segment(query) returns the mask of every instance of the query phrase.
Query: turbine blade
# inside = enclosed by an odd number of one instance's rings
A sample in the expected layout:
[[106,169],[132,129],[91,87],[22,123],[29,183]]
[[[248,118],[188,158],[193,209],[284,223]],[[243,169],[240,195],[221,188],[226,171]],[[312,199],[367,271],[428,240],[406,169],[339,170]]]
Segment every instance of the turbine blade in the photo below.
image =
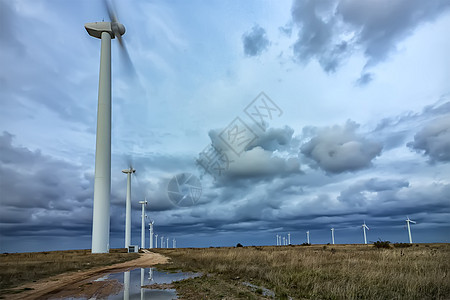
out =
[[117,15],[112,3],[110,1],[106,0],[103,1],[106,9],[108,13],[109,19],[110,17],[111,22],[118,22],[118,20]]
[[129,75],[133,77],[133,79],[137,79],[137,74],[134,66],[131,59],[125,43],[121,36],[117,34],[117,39],[119,43],[121,61],[125,68],[125,70],[128,74]]

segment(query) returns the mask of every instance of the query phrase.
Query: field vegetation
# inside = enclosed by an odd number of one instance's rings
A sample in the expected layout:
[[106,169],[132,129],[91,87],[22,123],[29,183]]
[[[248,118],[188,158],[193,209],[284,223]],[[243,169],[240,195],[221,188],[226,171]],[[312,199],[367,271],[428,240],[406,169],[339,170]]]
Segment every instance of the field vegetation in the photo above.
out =
[[197,249],[154,249],[155,251],[171,258],[171,264],[158,266],[164,269],[203,272],[204,276],[183,281],[174,284],[182,299],[252,299],[271,298],[270,294],[265,293],[265,288],[274,291],[276,299],[442,299],[450,299],[450,244],[422,244],[409,247],[400,247],[378,248],[373,245],[328,245],[260,247],[215,248]]
[[95,267],[106,266],[131,260],[139,257],[138,253],[125,253],[127,249],[112,249],[110,254],[91,254],[89,250],[54,251],[48,252],[12,253],[6,253],[0,254],[0,295],[7,292],[7,289],[44,278],[72,271],[83,271]]

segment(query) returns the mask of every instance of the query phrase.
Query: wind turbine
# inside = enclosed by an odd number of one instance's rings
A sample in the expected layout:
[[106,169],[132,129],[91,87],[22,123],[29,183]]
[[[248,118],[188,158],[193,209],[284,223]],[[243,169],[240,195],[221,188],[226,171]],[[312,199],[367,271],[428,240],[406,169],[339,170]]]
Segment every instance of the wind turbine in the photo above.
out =
[[408,218],[410,217],[408,215],[406,221],[407,222],[407,226],[409,237],[409,243],[412,244],[412,237],[410,227],[410,223],[416,224],[416,222]]
[[100,22],[86,23],[84,26],[90,36],[101,39],[101,48],[99,77],[98,100],[97,122],[96,139],[95,170],[92,231],[92,253],[109,253],[110,216],[111,171],[111,39],[117,38],[121,47],[122,53],[127,56],[129,61],[128,53],[122,40],[122,36],[125,32],[125,28],[123,24],[119,23],[112,9],[108,6],[108,11],[111,22]]
[[161,236],[160,239],[161,239],[160,248],[164,248],[164,236]]
[[291,244],[290,239],[290,233],[288,233],[288,245],[290,245]]
[[145,216],[146,218],[145,211],[145,204],[146,206],[148,202],[145,200],[143,201],[139,201],[139,205],[140,203],[142,206],[141,229],[141,248],[144,249],[145,247]]
[[155,234],[155,248],[158,248],[158,234]]
[[332,236],[332,244],[335,244],[334,235],[334,233],[335,229],[333,228],[331,228]]
[[171,248],[176,248],[176,240],[174,237],[172,243],[173,241],[173,247]]
[[126,205],[126,212],[125,231],[125,248],[129,249],[128,248],[131,243],[131,174],[136,172],[134,171],[137,171],[130,166],[130,167],[131,168],[122,170],[123,173],[127,174],[127,184]]
[[366,231],[366,229],[369,230],[369,226],[368,228],[366,224],[365,225],[365,220],[362,226],[361,226],[363,229],[364,239],[364,243],[367,244]]
[[311,233],[308,231],[306,232],[307,238],[307,244],[311,244],[310,243],[309,235]]
[[278,243],[279,239],[279,235],[277,233],[276,236],[276,244],[278,247],[279,243],[279,241]]
[[167,237],[166,240],[166,248],[169,248],[169,237]]
[[152,219],[150,223],[149,223],[150,239],[150,249],[154,248],[153,247],[153,234],[154,236],[153,230],[153,226],[154,222]]
[[283,245],[286,245],[286,238],[287,237],[283,236]]

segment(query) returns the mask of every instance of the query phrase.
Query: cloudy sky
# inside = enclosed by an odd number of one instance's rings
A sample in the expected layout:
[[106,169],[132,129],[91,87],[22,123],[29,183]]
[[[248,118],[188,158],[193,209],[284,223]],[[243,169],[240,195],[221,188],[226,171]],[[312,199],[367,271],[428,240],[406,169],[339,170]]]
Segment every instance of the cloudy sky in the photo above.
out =
[[[412,226],[414,242],[450,242],[450,97],[450,2],[443,0],[399,0],[179,1],[142,1],[116,1],[117,16],[127,29],[124,37],[135,72],[131,72],[122,56],[116,40],[112,41],[113,81],[111,227],[111,247],[124,247],[126,176],[120,171],[132,164],[137,171],[132,180],[132,244],[140,242],[140,200],[148,199],[147,215],[155,221],[155,233],[177,239],[178,247],[199,246],[274,245],[276,234],[291,235],[291,243],[305,243],[305,231],[310,230],[312,243],[330,243],[330,228],[335,227],[336,243],[362,243],[361,224],[365,221],[370,228],[368,241],[407,242],[406,216],[418,222]],[[0,0],[0,252],[91,248],[94,165],[100,40],[89,36],[83,26],[87,22],[109,20],[102,1],[74,0]],[[195,185],[201,184],[201,195],[192,206],[187,200],[200,193],[192,187],[181,184],[182,203],[167,190],[177,188],[170,179],[188,172]]]

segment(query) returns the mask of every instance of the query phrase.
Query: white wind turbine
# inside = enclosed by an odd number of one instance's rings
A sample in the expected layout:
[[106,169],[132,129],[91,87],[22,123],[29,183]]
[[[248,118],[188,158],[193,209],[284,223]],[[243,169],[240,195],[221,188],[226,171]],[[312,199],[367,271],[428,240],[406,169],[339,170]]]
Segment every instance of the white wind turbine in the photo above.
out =
[[150,239],[150,249],[154,248],[153,247],[153,235],[154,237],[153,226],[154,222],[152,219],[150,223],[149,223]]
[[291,243],[290,238],[290,233],[288,233],[288,245],[292,244]]
[[332,244],[335,244],[334,233],[335,229],[333,228],[331,228],[332,238]]
[[161,236],[160,238],[161,240],[160,244],[160,248],[164,248],[164,236]]
[[306,232],[307,238],[307,244],[310,244],[310,240],[309,236],[310,232],[308,231]]
[[276,244],[278,247],[279,243],[279,236],[280,235],[276,234]]
[[96,139],[95,170],[92,231],[92,253],[109,253],[110,216],[111,169],[111,39],[117,38],[123,54],[127,57],[128,63],[130,60],[122,36],[125,32],[125,28],[123,24],[119,23],[113,10],[108,6],[108,11],[111,22],[100,22],[86,23],[84,26],[90,36],[101,39],[101,48],[99,77],[98,100],[97,122]]
[[158,248],[158,234],[155,234],[155,248]]
[[141,248],[144,249],[145,247],[145,216],[146,218],[145,211],[145,206],[146,206],[148,202],[145,200],[143,201],[139,201],[139,205],[140,203],[142,206],[141,226]]
[[173,241],[173,247],[171,248],[176,248],[176,240],[174,237],[172,243]]
[[416,222],[410,219],[408,215],[406,221],[407,222],[407,226],[409,237],[409,243],[412,244],[412,238],[410,226],[410,223],[416,224]]
[[166,248],[169,248],[169,237],[167,237],[166,240]]
[[365,224],[365,220],[363,224],[361,227],[363,228],[364,242],[366,244],[367,244],[366,231],[366,229],[369,230],[369,227]]
[[125,249],[129,247],[131,243],[131,174],[136,172],[134,171],[137,171],[130,166],[130,167],[131,168],[122,170],[123,173],[127,174],[127,184],[126,205],[126,211],[125,230]]

